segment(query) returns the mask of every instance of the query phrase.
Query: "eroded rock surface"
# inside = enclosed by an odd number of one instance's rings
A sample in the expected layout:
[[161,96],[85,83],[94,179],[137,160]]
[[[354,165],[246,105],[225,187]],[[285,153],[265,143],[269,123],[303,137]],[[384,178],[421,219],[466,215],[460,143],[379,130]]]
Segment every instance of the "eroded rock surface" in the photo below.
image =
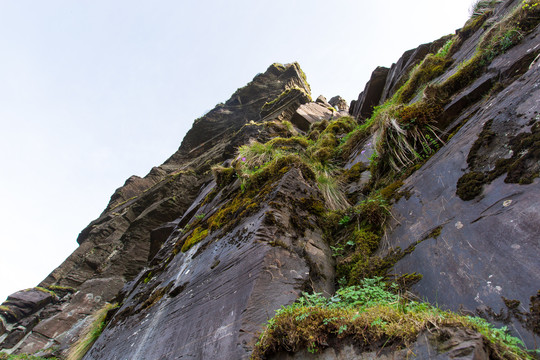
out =
[[[105,211],[82,231],[77,240],[80,245],[70,256],[41,283],[41,287],[71,287],[76,294],[63,296],[59,304],[51,304],[53,295],[36,290],[12,295],[4,305],[7,332],[0,340],[0,346],[10,351],[31,353],[48,348],[55,348],[64,351],[75,341],[86,324],[88,316],[116,297],[126,282],[135,278],[154,256],[173,230],[179,220],[191,206],[202,186],[208,183],[211,178],[210,167],[232,157],[238,146],[244,144],[264,130],[268,134],[282,131],[279,124],[264,126],[260,113],[265,104],[279,101],[285,94],[301,91],[306,100],[284,102],[277,117],[286,113],[290,117],[301,103],[309,101],[309,87],[299,66],[295,63],[286,66],[275,64],[269,67],[265,73],[257,75],[248,85],[236,91],[226,103],[217,105],[215,109],[196,121],[184,139],[178,151],[163,164],[153,168],[145,178],[133,176],[114,193]],[[30,315],[39,311],[39,317],[29,320]]]
[[354,345],[354,340],[350,341],[345,340],[334,346],[326,349],[319,353],[311,353],[305,349],[295,354],[281,353],[271,357],[272,360],[306,360],[313,359],[336,360],[347,360],[351,359],[362,360],[372,360],[376,359],[391,360],[407,360],[412,358],[421,359],[448,360],[454,359],[469,360],[486,360],[490,359],[490,354],[488,349],[484,346],[482,335],[471,330],[451,328],[442,328],[435,332],[423,332],[419,334],[416,341],[411,344],[408,348],[400,349],[392,349],[392,346],[374,351],[363,349]]

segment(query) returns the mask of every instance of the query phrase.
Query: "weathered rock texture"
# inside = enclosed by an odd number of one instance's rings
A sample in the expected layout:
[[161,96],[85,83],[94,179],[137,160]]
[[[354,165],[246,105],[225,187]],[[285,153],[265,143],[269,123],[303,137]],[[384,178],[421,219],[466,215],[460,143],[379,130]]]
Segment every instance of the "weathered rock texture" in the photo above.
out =
[[[360,123],[372,115],[373,107],[392,97],[408,78],[412,68],[428,54],[436,53],[449,38],[445,37],[405,53],[390,69],[377,67],[361,95],[350,106],[338,96],[328,102],[322,95],[314,103],[299,64],[273,65],[193,124],[177,152],[143,178],[133,176],[113,194],[103,213],[78,235],[78,248],[36,288],[14,293],[0,308],[0,349],[12,353],[51,353],[63,357],[104,302],[119,302],[119,308],[110,314],[107,327],[83,359],[247,359],[264,324],[280,306],[291,304],[303,290],[333,294],[335,260],[327,243],[321,215],[328,206],[312,172],[291,156],[254,188],[232,173],[212,174],[212,166],[238,164],[237,147],[256,141],[263,143],[278,136],[290,137],[351,113]],[[388,270],[389,275],[420,273],[424,277],[411,288],[417,295],[445,308],[482,316],[499,325],[504,324],[530,348],[539,342],[540,226],[539,136],[540,132],[540,29],[536,26],[520,43],[494,58],[483,72],[451,94],[431,123],[438,125],[447,143],[402,183],[399,196],[392,206],[392,220],[376,255],[393,261]],[[489,359],[482,337],[465,329],[439,329],[449,334],[441,338],[423,332],[408,349],[357,349],[353,343],[340,343],[315,356],[309,353],[277,354],[276,359],[408,358],[410,350],[421,358],[446,359]],[[366,169],[374,158],[378,133],[361,136],[335,167],[363,169],[357,177],[347,181],[345,192],[353,202],[361,201],[372,177]],[[430,85],[448,80],[473,56],[488,26],[470,26],[458,32],[459,41],[452,51],[452,62]],[[483,17],[487,25],[501,18],[522,1],[507,0]],[[326,134],[327,152],[347,141],[344,134]],[[416,103],[434,87],[427,87],[425,92],[418,91],[410,102]]]
[[[7,322],[7,331],[0,340],[0,347],[18,352],[31,352],[53,346],[65,349],[77,338],[87,317],[102,306],[104,302],[112,300],[127,282],[135,278],[157,252],[172,230],[194,201],[203,186],[211,180],[210,167],[234,156],[237,147],[257,136],[265,128],[265,135],[285,130],[280,124],[264,126],[261,122],[261,110],[266,103],[279,102],[288,94],[298,92],[303,94],[302,101],[281,102],[280,111],[291,116],[299,105],[309,100],[309,88],[297,63],[285,66],[274,64],[265,73],[257,76],[245,87],[240,89],[224,104],[218,104],[215,109],[196,121],[185,137],[178,151],[162,165],[154,168],[145,178],[131,177],[113,195],[105,211],[82,231],[77,240],[80,245],[71,256],[41,283],[42,287],[59,286],[72,288],[75,294],[68,294],[52,303],[51,295],[37,290],[15,293],[3,306],[1,314]],[[21,323],[35,312],[39,325],[32,330]],[[306,275],[302,261],[298,259],[299,284]],[[296,296],[298,289],[292,286],[289,302]],[[269,304],[272,309],[280,306],[281,302]],[[259,316],[257,326],[265,321]]]

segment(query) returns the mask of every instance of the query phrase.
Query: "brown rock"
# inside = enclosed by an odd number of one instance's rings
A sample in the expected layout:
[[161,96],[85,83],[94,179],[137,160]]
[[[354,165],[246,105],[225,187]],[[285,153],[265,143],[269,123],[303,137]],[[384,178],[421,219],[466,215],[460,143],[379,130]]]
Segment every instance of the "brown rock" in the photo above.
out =
[[338,110],[341,111],[349,112],[349,106],[346,100],[344,99],[340,96],[335,96],[330,99],[329,104]]
[[0,314],[4,316],[8,322],[13,323],[21,319],[34,313],[53,301],[55,300],[55,296],[48,292],[35,288],[19,291],[9,296],[5,302],[2,305],[10,310],[0,310]]
[[10,332],[9,333],[5,339],[0,344],[0,349],[10,349],[12,348],[24,338],[27,332],[26,329],[22,328],[16,328]]
[[318,103],[311,103],[302,105],[296,110],[295,114],[291,117],[291,122],[302,131],[308,131],[311,125],[312,124],[324,120],[330,120],[333,116],[333,111],[323,106]]

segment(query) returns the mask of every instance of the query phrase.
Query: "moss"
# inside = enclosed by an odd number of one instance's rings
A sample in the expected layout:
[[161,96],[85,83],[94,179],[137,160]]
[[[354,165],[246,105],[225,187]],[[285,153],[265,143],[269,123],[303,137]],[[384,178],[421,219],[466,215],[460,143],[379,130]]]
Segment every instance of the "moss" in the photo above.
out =
[[171,283],[166,286],[157,288],[154,289],[151,293],[140,306],[138,310],[137,309],[137,313],[144,310],[148,309],[152,307],[162,299],[171,289],[173,285],[172,281]]
[[409,124],[422,125],[433,123],[440,117],[443,112],[443,107],[438,102],[432,101],[420,101],[410,105],[402,107],[398,110],[397,109],[396,115],[400,123],[405,125]]
[[387,201],[389,201],[392,199],[399,200],[403,194],[399,193],[396,193],[397,189],[398,189],[403,185],[403,181],[402,180],[398,180],[380,190],[379,194]]
[[[540,175],[540,166],[538,166],[540,159],[540,124],[537,123],[531,127],[531,132],[525,132],[517,135],[509,141],[512,152],[512,157],[508,159],[499,159],[495,164],[495,168],[488,172],[484,173],[476,171],[472,171],[464,175],[458,180],[456,194],[463,200],[472,200],[481,193],[483,185],[491,182],[498,177],[507,172],[507,175],[504,181],[508,183],[531,184],[534,179]],[[477,166],[478,158],[478,151],[484,147],[490,144],[495,135],[490,129],[491,122],[487,122],[477,140],[473,145],[467,159],[470,166]]]
[[218,188],[221,188],[229,184],[235,179],[236,173],[235,169],[231,167],[215,166],[213,167],[212,168],[212,173],[215,180]]
[[291,99],[302,96],[309,96],[303,88],[298,87],[294,87],[285,90],[273,100],[265,103],[261,109],[261,113],[266,113],[270,112],[275,108],[282,105],[290,100],[287,99]]
[[468,38],[471,34],[475,32],[482,27],[482,26],[492,13],[492,11],[488,11],[479,16],[475,16],[470,18],[465,24],[461,30],[459,30],[458,34],[463,38]]
[[455,73],[442,83],[434,87],[436,89],[442,98],[448,99],[460,90],[471,83],[480,76],[487,65],[484,56],[481,52],[477,52],[474,56],[459,67],[456,73]]
[[414,285],[420,281],[423,277],[423,275],[415,272],[413,273],[408,273],[396,276],[393,277],[393,281],[398,285],[399,289],[400,292],[403,293],[408,290]]
[[301,69],[300,65],[296,62],[294,62],[293,65],[296,68],[300,75],[304,83],[309,91],[311,91],[311,89],[309,84],[307,81],[307,77],[303,70]]
[[145,284],[149,282],[152,279],[153,275],[152,271],[150,271],[143,281]]
[[371,134],[370,127],[363,125],[357,127],[353,130],[344,138],[344,142],[340,145],[339,149],[340,157],[346,161],[352,154],[359,144],[363,143]]
[[280,63],[273,63],[272,66],[282,71],[284,71],[286,69],[284,65]]
[[456,194],[463,200],[472,200],[482,192],[483,185],[486,181],[486,176],[480,172],[473,171],[463,175],[457,182]]
[[21,354],[15,355],[13,354],[9,355],[6,353],[0,353],[0,360],[59,360],[58,358],[49,356],[45,357],[36,356],[28,354]]
[[[331,346],[339,347],[344,342],[353,344],[362,351],[371,351],[384,348],[389,351],[408,348],[417,338],[422,331],[427,331],[433,335],[445,339],[444,328],[461,328],[470,329],[480,333],[488,352],[493,359],[533,359],[525,351],[516,346],[517,339],[508,337],[504,329],[495,329],[482,319],[463,316],[434,307],[426,303],[409,302],[380,288],[364,290],[360,287],[349,287],[347,292],[338,294],[337,298],[351,300],[328,300],[319,298],[316,294],[306,295],[296,303],[278,310],[274,318],[269,321],[267,327],[260,337],[251,356],[251,360],[266,359],[279,352],[294,353],[306,348],[312,354]],[[377,298],[374,293],[380,294]]]
[[186,252],[188,250],[193,246],[204,239],[208,234],[208,229],[203,229],[200,227],[196,227],[193,231],[191,235],[187,238],[182,246],[181,250],[182,252]]
[[362,162],[358,162],[349,169],[345,170],[342,175],[341,177],[345,183],[350,183],[354,181],[358,181],[360,178],[362,173],[368,169],[367,165]]
[[388,204],[384,198],[380,196],[373,196],[362,202],[356,207],[356,211],[358,211],[363,224],[372,228],[377,229],[381,229],[384,225],[389,214],[389,208]]
[[333,156],[334,152],[334,148],[329,146],[325,146],[327,147],[322,147],[317,149],[312,153],[311,157],[316,160],[322,162],[320,163],[325,163],[329,161]]
[[292,137],[288,138],[277,137],[269,141],[266,145],[276,148],[280,148],[284,150],[294,150],[294,149],[298,150],[307,148],[309,145],[308,141],[303,137],[297,136]]
[[310,126],[310,132],[317,131],[322,132],[328,127],[330,123],[328,120],[325,119],[318,122],[312,123]]
[[315,174],[309,164],[298,155],[290,154],[271,161],[269,164],[259,171],[253,174],[250,179],[250,186],[259,187],[277,176],[282,175],[289,171],[293,166],[299,169],[307,180],[315,180]]
[[335,135],[345,134],[353,130],[357,124],[353,117],[345,116],[332,121],[331,121],[328,126],[324,129],[323,134],[327,133],[331,133]]
[[55,292],[49,289],[41,287],[35,287],[27,290],[36,290],[52,295],[54,297],[56,297],[57,296]]
[[313,141],[317,141],[320,135],[320,131],[318,130],[311,130],[313,131],[309,132],[308,137],[307,135],[308,140]]
[[6,316],[8,321],[15,320],[17,319],[17,314],[8,306],[4,305],[0,305],[0,314]]
[[438,226],[432,230],[424,239],[426,239],[431,238],[436,239],[440,236],[443,226]]
[[209,203],[216,197],[219,192],[219,188],[218,187],[214,187],[207,195],[201,204],[201,206],[205,205]]
[[427,84],[432,80],[444,73],[447,68],[451,64],[452,60],[448,58],[432,54],[428,54],[424,59],[412,72],[408,81],[400,88],[398,98],[397,100],[401,103],[406,103],[410,101],[421,87]]

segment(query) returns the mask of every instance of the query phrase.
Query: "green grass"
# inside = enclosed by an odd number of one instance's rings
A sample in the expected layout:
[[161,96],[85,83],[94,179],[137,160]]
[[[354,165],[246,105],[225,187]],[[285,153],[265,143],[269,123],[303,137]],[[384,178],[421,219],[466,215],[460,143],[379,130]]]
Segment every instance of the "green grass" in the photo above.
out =
[[479,318],[463,316],[447,311],[442,310],[427,303],[410,301],[396,294],[397,285],[388,285],[377,278],[364,280],[361,285],[343,288],[337,291],[333,297],[326,298],[319,294],[304,294],[292,305],[279,309],[273,318],[269,320],[254,349],[251,360],[264,359],[280,351],[293,352],[305,349],[313,353],[327,348],[330,339],[352,339],[357,346],[367,346],[377,343],[384,345],[390,343],[395,347],[405,348],[415,340],[420,332],[427,330],[436,335],[440,328],[445,326],[469,328],[482,334],[493,359],[533,359],[528,353],[519,347],[523,345],[520,340],[509,335],[505,329],[496,329],[484,320]]
[[0,360],[60,360],[55,357],[47,357],[47,358],[35,356],[29,354],[9,355],[4,353],[0,353]]
[[106,325],[106,320],[108,312],[118,306],[117,304],[106,303],[102,308],[98,310],[91,316],[90,323],[82,333],[77,341],[70,347],[66,360],[80,360],[86,354],[93,344],[101,334]]

